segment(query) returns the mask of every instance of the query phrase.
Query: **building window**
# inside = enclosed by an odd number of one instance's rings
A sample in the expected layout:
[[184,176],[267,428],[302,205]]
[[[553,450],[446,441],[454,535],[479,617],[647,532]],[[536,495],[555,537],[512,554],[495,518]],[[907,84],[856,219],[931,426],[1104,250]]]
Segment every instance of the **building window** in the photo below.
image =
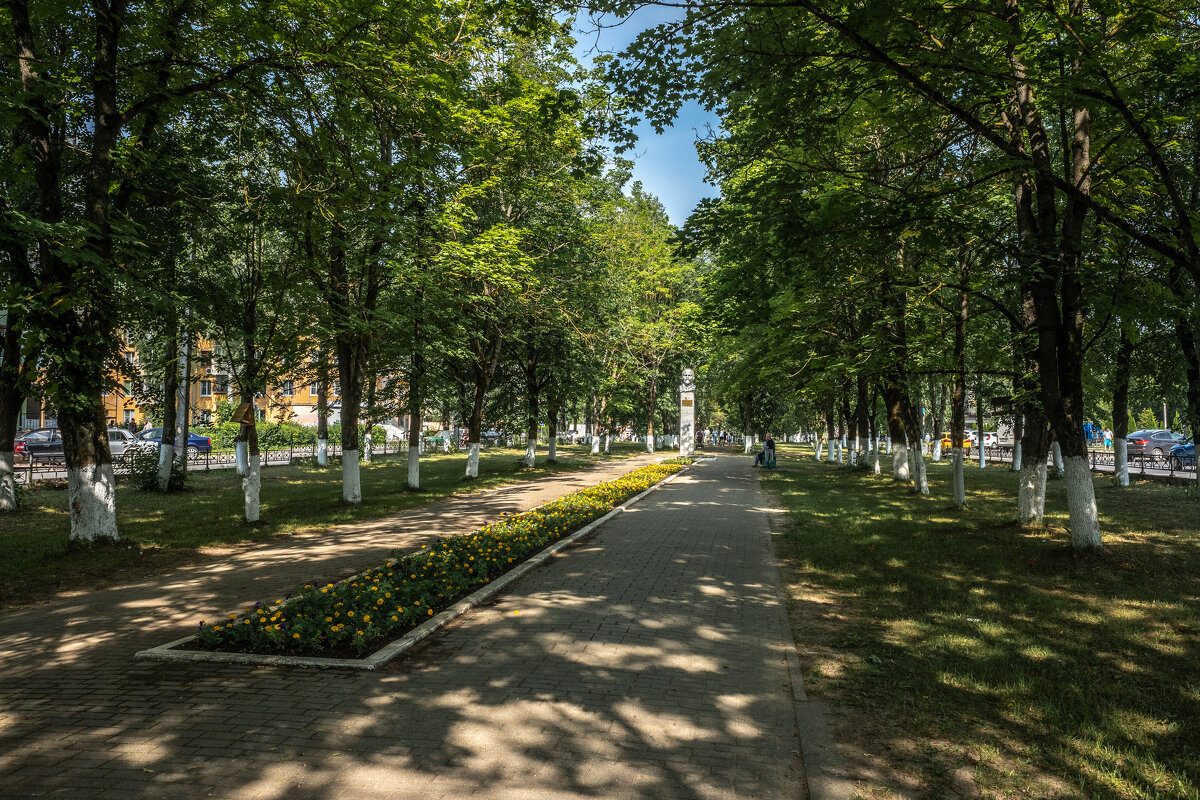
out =
[[281,395],[285,397],[290,397],[294,396],[294,382],[291,380],[286,380],[281,383]]
[[211,411],[207,410],[201,410],[199,414],[199,419],[202,424],[207,425],[211,424]]
[[132,395],[133,391],[133,380],[125,380],[123,384],[124,392],[126,396]]
[[309,388],[309,394],[315,398],[319,393],[320,383],[319,381],[311,381]]
[[200,386],[199,397],[212,397],[213,382],[210,380],[200,380]]
[[127,425],[134,421],[135,414],[135,410],[131,409],[125,409],[124,412],[124,423]]

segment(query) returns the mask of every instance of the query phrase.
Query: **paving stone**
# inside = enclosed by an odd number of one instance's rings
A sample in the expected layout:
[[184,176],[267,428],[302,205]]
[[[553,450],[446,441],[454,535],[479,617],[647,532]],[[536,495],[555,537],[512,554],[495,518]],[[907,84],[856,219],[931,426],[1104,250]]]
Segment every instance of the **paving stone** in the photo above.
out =
[[[523,485],[479,497],[465,496],[383,520],[237,551],[220,564],[191,567],[136,584],[0,615],[0,716],[0,782],[6,797],[235,798],[418,798],[668,800],[791,800],[805,793],[787,672],[783,617],[761,496],[744,458],[702,464],[602,527],[597,535],[525,576],[492,606],[475,609],[380,673],[132,662],[133,651],[187,634],[203,616],[212,619],[257,600],[279,598],[298,583],[342,575],[442,534],[471,530],[504,511],[521,511],[584,483],[578,476]],[[597,470],[595,481],[623,473],[635,466],[627,461]],[[95,644],[67,648],[45,630]]]

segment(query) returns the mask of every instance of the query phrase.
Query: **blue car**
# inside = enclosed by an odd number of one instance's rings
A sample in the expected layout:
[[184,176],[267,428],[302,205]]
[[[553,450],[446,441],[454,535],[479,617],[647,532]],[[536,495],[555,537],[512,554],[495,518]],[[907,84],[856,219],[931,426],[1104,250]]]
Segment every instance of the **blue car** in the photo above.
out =
[[[189,431],[187,450],[187,458],[193,458],[201,454],[210,453],[212,449],[211,438],[203,437]],[[138,439],[157,444],[161,444],[162,438],[162,427],[148,429],[138,434]]]
[[1173,469],[1178,470],[1195,468],[1196,462],[1195,442],[1174,445],[1169,452],[1171,465]]

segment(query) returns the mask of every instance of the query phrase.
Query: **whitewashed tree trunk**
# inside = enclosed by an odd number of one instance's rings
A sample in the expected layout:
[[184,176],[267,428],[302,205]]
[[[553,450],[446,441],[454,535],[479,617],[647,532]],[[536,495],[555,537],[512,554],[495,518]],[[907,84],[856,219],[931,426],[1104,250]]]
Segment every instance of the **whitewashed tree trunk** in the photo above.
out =
[[1021,441],[1017,440],[1014,445],[1013,454],[1012,470],[1016,472],[1020,472],[1022,465],[1022,459],[1023,453]]
[[1070,524],[1072,547],[1077,550],[1098,550],[1103,548],[1093,482],[1087,457],[1079,455],[1065,459],[1064,469]]
[[411,489],[420,489],[420,452],[419,447],[410,446],[408,449],[407,470],[407,486]]
[[981,469],[986,468],[986,455],[985,448],[982,442],[983,438],[981,432],[979,439],[978,449],[979,457],[978,456],[979,466]]
[[838,464],[843,464],[843,455],[844,451],[841,439],[837,439],[835,446],[835,459]]
[[358,503],[362,501],[360,475],[359,454],[357,450],[342,450],[342,466],[343,500],[348,503]]
[[15,453],[11,452],[0,453],[0,511],[13,511],[17,510],[16,487],[14,465]]
[[926,465],[924,460],[923,445],[922,448],[916,451],[914,460],[915,470],[915,491],[919,494],[927,497],[930,493],[927,477]]
[[655,436],[651,435],[646,435],[646,453],[654,453],[656,450]]
[[824,446],[821,438],[818,437],[814,439],[814,461],[820,462]]
[[953,488],[954,503],[956,507],[960,509],[964,508],[966,504],[965,491],[965,479],[964,458],[963,451],[961,447],[952,448]]
[[247,442],[243,441],[235,441],[235,458],[237,475],[244,477],[247,473],[247,457],[248,449]]
[[1044,508],[1047,465],[1044,461],[1039,463],[1035,461],[1023,464],[1019,474],[1018,501],[1018,522],[1022,525],[1028,525],[1041,522],[1044,515]]
[[752,451],[752,437],[748,432],[744,437],[744,454],[750,454]]
[[528,467],[534,467],[536,464],[536,439],[527,438],[525,453],[522,462],[523,466]]
[[317,446],[317,457],[318,465],[322,467],[328,466],[328,439],[318,439]]
[[598,436],[592,436],[591,441],[591,453],[595,455],[600,453],[601,443],[601,438]]
[[365,434],[364,439],[363,462],[369,464],[372,462],[373,451],[372,446],[372,438],[369,432]]
[[1114,470],[1115,482],[1117,486],[1126,487],[1130,486],[1127,442],[1125,438],[1117,438],[1114,442],[1114,462],[1115,466]]
[[876,438],[875,445],[872,451],[873,471],[875,475],[881,475],[881,458],[878,438]]
[[942,452],[942,444],[941,439],[937,439],[933,444],[933,450],[932,461],[935,463],[940,463]]
[[73,541],[92,542],[105,539],[119,540],[115,514],[115,481],[111,464],[93,464],[67,469],[71,537]]
[[447,454],[451,452],[451,444],[450,437],[442,436],[442,447],[443,453],[447,453]]
[[901,482],[908,483],[911,479],[910,467],[906,444],[902,442],[896,442],[894,446],[893,455],[893,475],[894,479]]
[[157,483],[159,491],[167,491],[169,484],[171,470],[174,463],[174,446],[164,442],[159,444],[159,457]]
[[604,451],[606,455],[610,452],[611,434],[606,433],[604,439]]
[[557,437],[550,437],[548,444],[548,462],[556,462],[556,453]]
[[480,446],[478,442],[468,442],[468,456],[466,468],[466,477],[473,479],[478,477],[479,471],[479,464]]
[[261,484],[260,455],[250,455],[248,460],[246,473],[242,480],[245,520],[249,522],[258,522],[260,518],[260,492]]
[[1061,446],[1056,440],[1052,445],[1053,462],[1057,477],[1063,477],[1065,472],[1065,468],[1062,455]]
[[887,439],[887,451],[888,455],[893,454],[893,443],[890,435]]
[[826,463],[832,463],[835,461],[835,447],[837,443],[835,439],[832,438],[827,441],[827,446]]

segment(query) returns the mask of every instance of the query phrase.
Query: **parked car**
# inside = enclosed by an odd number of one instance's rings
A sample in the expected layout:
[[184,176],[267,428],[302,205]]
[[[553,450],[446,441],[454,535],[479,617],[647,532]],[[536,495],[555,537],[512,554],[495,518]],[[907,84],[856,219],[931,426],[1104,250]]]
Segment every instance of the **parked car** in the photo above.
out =
[[1183,439],[1181,435],[1165,429],[1144,429],[1128,434],[1126,438],[1128,456],[1139,456],[1160,461],[1168,454],[1175,445],[1182,443]]
[[23,461],[42,462],[65,462],[64,448],[60,428],[40,428],[29,432],[15,441],[14,450],[16,457]]
[[1196,468],[1196,451],[1194,442],[1175,444],[1169,451],[1169,455],[1172,468],[1176,470],[1181,470],[1185,468]]
[[[210,437],[203,437],[189,431],[187,447],[187,458],[194,458],[199,455],[210,453],[212,449]],[[148,429],[136,435],[139,440],[156,444],[161,444],[162,438],[162,427]]]
[[141,439],[126,429],[110,427],[107,432],[109,445],[114,462],[131,460],[134,453],[139,451],[156,449],[156,445],[151,442]]
[[498,445],[505,436],[503,432],[494,429],[490,429],[481,433],[481,441],[483,444],[494,445]]
[[[951,450],[953,446],[953,442],[951,436],[945,436],[941,441],[942,448],[943,452],[947,452]],[[964,452],[969,452],[973,442],[964,434],[963,445]]]

